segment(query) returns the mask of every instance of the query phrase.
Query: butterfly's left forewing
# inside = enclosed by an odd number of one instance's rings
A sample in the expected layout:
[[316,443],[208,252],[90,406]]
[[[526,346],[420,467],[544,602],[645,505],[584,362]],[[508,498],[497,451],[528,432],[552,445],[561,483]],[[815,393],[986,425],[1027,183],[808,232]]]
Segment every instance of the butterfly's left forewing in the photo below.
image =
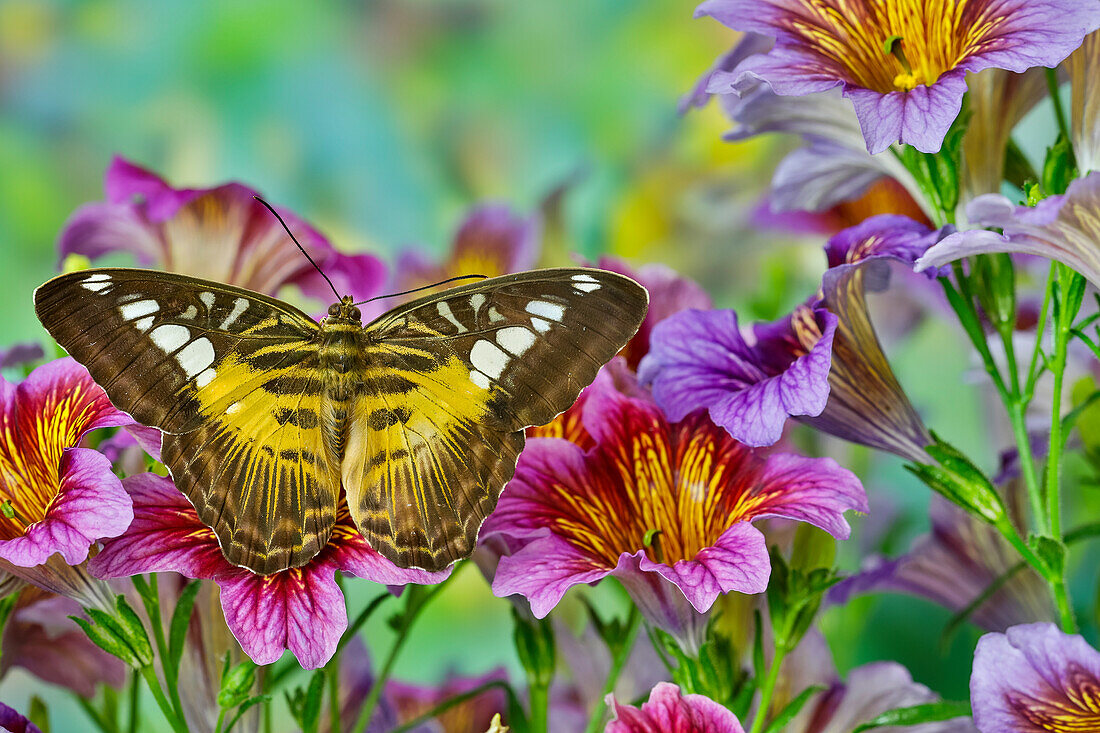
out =
[[634,334],[645,314],[648,298],[645,290],[628,278],[598,270],[561,269],[536,271],[497,278],[418,300],[389,312],[368,326],[363,335],[366,370],[363,393],[356,408],[342,474],[351,514],[373,547],[399,565],[437,570],[471,553],[482,521],[494,507],[501,489],[514,473],[526,426],[543,424],[569,407],[598,371]]
[[35,291],[36,314],[54,337],[75,359],[84,364],[116,405],[142,423],[163,430],[162,457],[179,488],[191,499],[204,523],[213,527],[229,561],[265,573],[303,564],[322,548],[332,530],[339,491],[339,460],[324,446],[319,425],[323,380],[318,361],[317,324],[305,314],[277,300],[246,290],[169,273],[128,269],[96,269],[59,276]]

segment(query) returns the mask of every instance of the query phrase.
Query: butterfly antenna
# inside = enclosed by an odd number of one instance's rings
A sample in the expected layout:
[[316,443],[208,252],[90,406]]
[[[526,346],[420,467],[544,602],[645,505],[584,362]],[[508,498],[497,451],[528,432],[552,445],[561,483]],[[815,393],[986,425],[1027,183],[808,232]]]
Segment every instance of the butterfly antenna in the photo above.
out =
[[468,279],[487,279],[488,276],[479,274],[472,274],[470,275],[457,276],[434,283],[409,290],[376,296],[366,300],[353,304],[357,306],[376,300],[405,295],[429,289],[461,280]]
[[295,237],[288,226],[278,212],[266,201],[257,194],[252,197],[269,210],[276,218],[283,227],[287,234],[302,253],[329,285],[338,300],[342,298],[341,294],[337,290],[331,281]]

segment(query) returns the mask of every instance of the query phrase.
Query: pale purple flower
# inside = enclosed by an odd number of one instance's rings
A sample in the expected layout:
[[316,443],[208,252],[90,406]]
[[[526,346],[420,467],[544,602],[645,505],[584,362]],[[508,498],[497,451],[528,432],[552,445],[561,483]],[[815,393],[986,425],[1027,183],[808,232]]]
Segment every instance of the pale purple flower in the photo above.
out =
[[1052,196],[1041,201],[1035,207],[1017,206],[1000,194],[989,194],[977,197],[967,207],[968,220],[976,226],[1001,228],[1002,234],[982,229],[972,229],[951,234],[927,251],[916,261],[915,270],[937,267],[970,255],[999,252],[1014,252],[1035,255],[1060,262],[1079,272],[1094,285],[1100,286],[1100,171],[1072,182],[1064,195]]
[[[893,560],[872,558],[860,573],[843,581],[830,591],[829,602],[843,605],[855,594],[870,592],[898,592],[928,599],[954,612],[962,611],[989,588],[991,584],[1019,562],[1019,555],[1003,538],[998,531],[982,520],[939,497],[933,496],[930,508],[932,529],[930,533],[917,539],[908,554]],[[1053,620],[1056,616],[1046,583],[1028,566],[1017,573],[974,611],[968,619],[981,628],[990,631],[1001,631],[1013,625],[1034,621]]]
[[273,663],[289,648],[304,668],[322,667],[334,652],[347,624],[344,598],[334,578],[337,571],[389,585],[438,583],[449,574],[399,568],[369,547],[343,507],[327,546],[306,565],[263,576],[229,563],[223,555],[214,532],[200,521],[193,507],[168,479],[151,474],[141,474],[122,481],[134,502],[134,521],[123,535],[105,542],[103,549],[90,563],[90,571],[99,578],[125,577],[140,573],[171,571],[193,578],[213,579],[220,588],[221,605],[228,626],[247,654],[259,665]]
[[614,716],[605,729],[605,733],[708,733],[744,733],[744,729],[733,713],[720,704],[703,695],[695,694],[682,695],[679,686],[666,682],[660,682],[652,689],[648,701],[637,707],[622,704],[612,695],[607,695],[607,703]]
[[990,633],[980,639],[976,648],[970,686],[974,722],[981,733],[1044,733],[1048,731],[1083,731],[1100,729],[1100,654],[1080,636],[1064,634],[1052,623],[1036,623],[1011,627],[1004,633]]
[[0,369],[19,366],[42,359],[45,354],[40,344],[34,343],[17,343],[6,349],[0,349]]
[[771,568],[763,536],[751,522],[770,515],[809,522],[840,538],[847,538],[850,529],[842,514],[846,509],[866,510],[866,498],[858,479],[830,459],[813,459],[790,454],[762,455],[735,441],[699,411],[673,425],[644,393],[624,394],[615,387],[611,374],[604,370],[589,389],[581,418],[595,445],[587,452],[575,443],[560,438],[531,438],[515,473],[482,531],[484,537],[499,533],[527,542],[521,550],[501,558],[493,584],[493,593],[502,597],[515,593],[526,596],[536,617],[544,617],[572,585],[595,582],[611,574],[621,581],[648,620],[672,634],[688,648],[697,648],[706,613],[719,595],[731,591],[758,593],[765,589]]
[[[138,264],[222,282],[273,295],[288,283],[298,286],[304,295],[331,303],[334,296],[327,283],[291,241],[279,221],[253,197],[257,191],[238,183],[228,183],[209,189],[175,189],[153,173],[117,156],[105,172],[105,202],[83,205],[68,220],[58,239],[59,255],[79,254],[94,259],[118,251],[133,253]],[[359,300],[377,294],[385,281],[385,265],[371,254],[346,255],[336,250],[321,233],[288,210],[278,209],[297,239],[342,295],[350,295]]]
[[[748,58],[735,71],[752,73],[763,79],[780,95],[798,96],[840,87],[855,109],[869,153],[877,154],[899,140],[925,152],[936,152],[959,111],[966,88],[965,74],[992,67],[1021,72],[1036,66],[1054,67],[1080,45],[1084,35],[1100,26],[1100,5],[1090,0],[976,0],[961,6],[954,0],[918,3],[913,0],[862,0],[845,3],[835,0],[812,3],[799,0],[707,0],[695,11],[697,16],[707,15],[732,28],[776,37],[772,51]],[[893,36],[895,55],[883,47]]]

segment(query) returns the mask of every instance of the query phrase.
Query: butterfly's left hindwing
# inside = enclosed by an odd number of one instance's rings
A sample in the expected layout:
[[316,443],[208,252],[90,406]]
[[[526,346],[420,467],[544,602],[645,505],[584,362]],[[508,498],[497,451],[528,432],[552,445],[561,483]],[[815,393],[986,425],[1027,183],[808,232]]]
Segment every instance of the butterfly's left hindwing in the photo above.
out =
[[365,328],[364,349],[367,370],[363,393],[357,405],[342,474],[351,514],[373,547],[398,564],[437,570],[471,553],[482,521],[494,507],[500,491],[513,474],[526,427],[545,423],[570,406],[603,364],[618,352],[636,331],[645,314],[649,296],[636,282],[613,273],[588,269],[562,269],[527,272],[489,280],[420,299],[387,313]]
[[35,292],[36,312],[48,331],[78,361],[84,364],[116,405],[142,423],[164,430],[162,456],[178,487],[191,499],[203,521],[215,529],[228,560],[264,573],[304,564],[324,546],[333,527],[339,490],[339,459],[324,446],[319,425],[323,384],[317,349],[318,325],[305,314],[277,300],[247,290],[168,273],[119,268],[82,271],[56,277]]

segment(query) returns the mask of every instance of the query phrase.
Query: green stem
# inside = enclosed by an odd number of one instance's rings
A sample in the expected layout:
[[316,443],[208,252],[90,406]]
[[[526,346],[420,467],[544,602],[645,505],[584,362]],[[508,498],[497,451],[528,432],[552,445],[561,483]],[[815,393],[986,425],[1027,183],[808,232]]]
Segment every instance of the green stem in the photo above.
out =
[[227,708],[223,708],[219,711],[219,715],[217,720],[215,729],[215,733],[222,733],[223,730],[224,720],[227,713]]
[[1046,533],[1046,514],[1043,508],[1043,497],[1025,420],[1026,409],[1029,401],[1022,392],[1013,338],[1012,328],[1000,332],[1002,344],[1005,351],[1009,381],[1009,399],[1004,405],[1009,414],[1017,447],[1021,471],[1024,478],[1034,520],[1037,524],[1041,533]]
[[778,635],[775,650],[775,654],[761,690],[760,704],[749,733],[759,733],[764,729],[781,666],[788,652],[785,644],[780,643]]
[[339,663],[340,651],[339,647],[328,664],[326,670],[328,686],[329,711],[330,723],[330,731],[339,731],[341,727],[340,705],[339,692],[339,678],[340,670]]
[[410,607],[413,597],[412,592],[409,593],[405,612],[402,616],[402,623],[392,646],[363,706],[356,724],[353,729],[354,733],[364,733],[369,722],[380,700],[383,691],[402,648],[409,637],[409,633],[416,620],[427,606],[458,573],[462,566],[460,565],[449,577],[431,589],[426,597],[410,612]]
[[139,679],[136,674],[132,674],[130,682],[129,717],[127,728],[129,733],[136,733],[138,729],[138,724],[140,716],[140,684]]
[[147,665],[140,670],[159,707],[175,733],[188,733],[186,724],[176,713],[162,690],[154,669],[151,665]]
[[587,725],[584,733],[597,733],[603,721],[606,704],[604,702],[608,694],[612,693],[624,666],[634,646],[635,639],[641,624],[641,616],[636,606],[632,604],[630,610],[622,643],[612,661],[612,665],[598,702],[597,707]]
[[528,687],[529,697],[529,733],[546,733],[548,728],[548,703],[549,683],[530,678]]
[[1064,110],[1059,92],[1059,85],[1056,69],[1048,68],[1045,69],[1048,88],[1053,105],[1056,118],[1059,130],[1069,144],[1072,146],[1072,139],[1066,115]]

